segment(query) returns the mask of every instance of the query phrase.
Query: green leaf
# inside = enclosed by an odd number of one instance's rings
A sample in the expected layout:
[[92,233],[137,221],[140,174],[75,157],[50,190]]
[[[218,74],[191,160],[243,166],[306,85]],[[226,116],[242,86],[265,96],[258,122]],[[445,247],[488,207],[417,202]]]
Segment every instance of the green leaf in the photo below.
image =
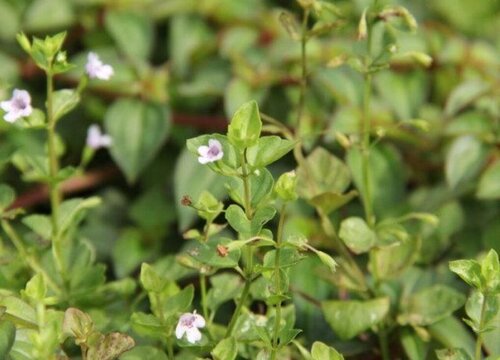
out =
[[449,262],[449,267],[451,271],[455,273],[459,276],[468,284],[478,289],[482,288],[482,283],[481,268],[480,264],[474,260],[457,260]]
[[317,341],[315,342],[314,342],[312,346],[311,353],[312,360],[343,360],[344,358],[342,355],[333,348],[328,346],[321,342]]
[[487,92],[489,88],[489,84],[479,80],[475,79],[473,80],[469,80],[461,84],[454,89],[450,95],[446,103],[445,110],[445,114],[447,117],[451,117],[464,108],[469,105],[478,98],[482,95]]
[[27,216],[22,219],[23,224],[27,226],[34,232],[43,239],[47,240],[51,239],[52,231],[52,226],[50,218],[48,216],[44,215],[33,214]]
[[255,212],[251,220],[249,220],[241,207],[233,204],[229,206],[226,210],[225,216],[231,227],[241,234],[242,238],[243,239],[258,235],[265,224],[271,220],[276,215],[276,208],[269,206],[258,208]]
[[376,234],[372,231],[363,219],[358,217],[351,217],[342,221],[339,232],[339,236],[344,242],[354,253],[358,254],[363,253],[368,251],[376,244],[377,240]]
[[[496,357],[500,356],[500,343],[498,340],[500,336],[500,311],[496,311],[495,316],[490,320],[489,329],[490,330],[483,333],[484,345],[490,355]],[[496,302],[497,308],[500,303],[500,295],[493,295],[495,298],[494,302]],[[487,307],[492,309],[493,307]]]
[[113,140],[110,150],[113,158],[125,174],[130,183],[135,182],[138,176],[151,161],[165,141],[169,131],[170,125],[170,113],[168,107],[150,103],[146,103],[136,99],[120,99],[113,104],[108,110],[105,116],[105,124],[106,130]]
[[252,146],[258,143],[262,126],[257,103],[254,101],[250,101],[239,107],[235,114],[234,114],[228,127],[228,131],[227,135],[229,140],[233,145],[241,150]]
[[420,240],[416,237],[411,237],[406,241],[401,243],[397,246],[382,247],[374,248],[370,253],[370,258],[368,266],[371,272],[377,274],[379,278],[384,279],[394,278],[400,275],[414,263],[417,258],[420,245]]
[[383,320],[389,312],[390,302],[389,298],[378,298],[373,300],[363,301],[354,300],[340,301],[335,300],[322,302],[322,307],[323,313],[329,325],[340,338],[344,340],[348,340],[369,329]]
[[264,136],[259,139],[258,140],[257,144],[252,146],[247,149],[247,160],[250,165],[256,168],[261,168],[265,167],[281,158],[293,149],[295,143],[289,140],[283,139],[277,136]]
[[328,193],[335,193],[340,194],[344,192],[350,184],[351,178],[349,170],[343,162],[323,148],[317,147],[306,159],[305,164],[299,166],[297,173],[298,178],[297,183],[297,190],[300,196],[306,199],[311,199],[321,194]]
[[166,279],[161,278],[158,274],[153,267],[146,263],[143,263],[141,267],[140,277],[140,281],[144,289],[148,292],[153,292],[160,293],[164,288],[166,284]]
[[79,93],[75,90],[71,89],[64,89],[53,92],[53,116],[56,121],[63,117],[64,115],[68,113],[76,107],[80,101]]
[[489,200],[500,199],[500,161],[496,161],[495,163],[488,167],[484,173],[480,177],[476,195],[480,199]]
[[19,30],[20,24],[20,15],[16,8],[7,1],[3,0],[0,3],[0,22],[2,25],[0,28],[0,38],[4,40],[12,40],[16,35]]
[[[0,295],[0,305],[6,308],[5,312],[3,316],[4,318],[7,315],[11,315],[15,318],[10,320],[19,326],[23,326],[33,328],[33,325],[36,329],[36,323],[37,323],[35,310],[28,304],[24,301],[16,297],[12,296],[7,296],[1,297]],[[20,321],[15,321],[18,319]]]
[[40,33],[53,31],[54,29],[69,28],[75,19],[74,11],[71,2],[64,0],[34,0],[31,4],[24,15],[24,21],[23,28],[32,32],[40,32]]
[[[263,169],[258,170],[251,173],[248,178],[249,186],[249,191],[251,195],[251,204],[253,208],[260,208],[268,205],[272,192],[274,183],[274,179],[271,173],[267,169],[263,168]],[[228,179],[226,185],[229,195],[233,200],[242,206],[245,204],[245,188],[244,181],[238,177],[233,177]]]
[[471,358],[463,349],[459,348],[454,348],[452,349],[444,349],[436,350],[436,355],[439,360],[471,360]]
[[151,360],[169,360],[165,353],[161,350],[155,347],[151,346],[136,346],[131,350],[125,353],[120,356],[120,360],[142,360],[146,359]]
[[[477,290],[472,292],[467,301],[465,307],[466,312],[470,319],[467,323],[469,324],[476,333],[483,332],[490,327],[490,322],[492,322],[497,314],[499,309],[499,305],[497,297],[493,295],[484,296],[484,294]],[[482,314],[483,309],[484,309],[484,313]],[[482,321],[482,327],[480,326]]]
[[149,337],[156,339],[163,339],[165,335],[166,330],[166,326],[161,324],[160,320],[152,314],[147,314],[139,312],[134,312],[131,316],[130,322],[133,329],[137,333],[142,336]]
[[217,274],[210,277],[210,282],[212,286],[208,292],[207,296],[207,300],[208,306],[212,311],[216,311],[220,305],[232,299],[237,297],[240,293],[243,285],[240,276],[234,274],[226,273],[220,273],[222,274]]
[[407,327],[401,328],[400,337],[400,341],[407,356],[409,360],[420,360],[427,359],[427,355],[429,351],[429,343],[421,339],[414,331]]
[[473,358],[475,341],[470,332],[461,321],[452,316],[451,316],[431,325],[427,328],[433,339],[434,339],[445,347],[448,348],[463,348],[471,358],[472,356]]
[[178,313],[185,312],[189,308],[193,301],[194,295],[194,288],[193,284],[190,284],[174,295],[168,297],[166,301],[162,304],[164,313],[166,316],[173,315],[177,315]]
[[220,341],[214,348],[211,353],[215,360],[235,360],[238,353],[238,348],[236,340],[234,337],[229,337]]
[[16,336],[16,330],[15,325],[11,322],[7,320],[2,319],[0,322],[0,359],[8,359],[8,355],[14,343]]
[[357,191],[353,190],[345,194],[341,194],[332,192],[325,192],[316,196],[312,197],[309,201],[312,205],[319,209],[326,215],[327,215],[343,206],[349,202],[358,195]]
[[152,50],[154,39],[154,28],[151,19],[137,12],[115,11],[107,11],[105,22],[106,29],[110,34],[122,52],[132,58],[147,59]]
[[9,186],[4,184],[0,184],[0,213],[1,213],[13,203],[16,195],[13,189]]
[[82,214],[87,210],[95,207],[101,204],[100,197],[95,196],[84,199],[76,198],[64,201],[60,206],[60,209],[58,221],[59,229],[59,234],[63,234],[67,231],[73,226],[76,226],[82,219]]
[[497,252],[493,249],[491,249],[481,263],[481,273],[486,287],[484,290],[490,293],[500,293],[500,265],[498,256]]
[[432,324],[449,316],[455,311],[463,306],[465,302],[465,296],[459,292],[449,287],[442,285],[436,285],[427,288],[412,295],[407,298],[402,300],[401,308],[401,312],[398,318],[398,322],[403,325],[409,324],[415,326],[426,326]]
[[464,184],[473,179],[478,174],[486,159],[487,153],[485,146],[476,138],[471,136],[463,136],[454,140],[449,149],[446,158],[445,170],[447,183],[452,189]]
[[220,268],[233,268],[237,266],[241,253],[240,249],[228,250],[226,246],[232,241],[228,239],[219,239],[217,240],[211,240],[206,243],[201,243],[196,245],[188,251],[189,255],[201,263],[211,266],[217,269]]

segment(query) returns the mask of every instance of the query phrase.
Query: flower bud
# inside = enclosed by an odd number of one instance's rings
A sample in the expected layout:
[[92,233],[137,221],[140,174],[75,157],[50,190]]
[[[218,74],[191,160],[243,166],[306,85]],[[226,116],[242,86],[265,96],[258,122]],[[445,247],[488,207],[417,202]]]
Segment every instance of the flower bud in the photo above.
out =
[[282,200],[287,201],[292,201],[297,199],[296,186],[297,181],[297,177],[295,171],[291,171],[283,174],[279,177],[276,183],[275,188],[276,193]]

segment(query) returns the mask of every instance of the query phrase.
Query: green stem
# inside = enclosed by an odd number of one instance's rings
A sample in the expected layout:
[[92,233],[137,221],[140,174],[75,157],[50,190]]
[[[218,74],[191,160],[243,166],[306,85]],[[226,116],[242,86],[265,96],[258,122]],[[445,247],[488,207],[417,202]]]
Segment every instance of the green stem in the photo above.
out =
[[374,218],[372,206],[370,179],[370,170],[369,166],[370,156],[370,134],[371,130],[370,107],[372,80],[372,74],[365,74],[363,104],[363,114],[361,126],[362,145],[361,149],[362,153],[362,167],[363,197],[363,203],[366,219],[371,228],[374,224]]
[[250,287],[250,286],[252,282],[250,278],[247,278],[240,298],[238,302],[237,306],[228,326],[226,333],[225,338],[227,338],[231,336],[234,329],[234,327],[239,316],[242,310],[244,304],[249,293]]
[[382,359],[385,360],[390,360],[389,345],[388,343],[387,334],[385,329],[382,324],[382,326],[378,332],[379,342],[382,354]]
[[308,37],[307,36],[307,24],[310,10],[306,9],[303,14],[301,34],[301,68],[302,68],[300,84],[300,92],[297,113],[297,129],[300,133],[302,120],[302,116],[305,100],[305,95],[307,87],[307,64],[306,49]]
[[200,274],[200,282],[201,302],[203,314],[204,319],[209,319],[208,309],[207,305],[206,276],[205,274]]
[[[275,279],[275,290],[279,296],[281,294],[280,267],[280,263],[281,241],[284,223],[285,217],[286,204],[283,204],[281,209],[279,222],[277,231],[276,240],[275,267],[274,271]],[[273,347],[271,355],[271,360],[275,360],[277,353],[279,345],[279,333],[281,321],[281,308],[283,302],[279,301],[276,306],[275,321],[274,327],[273,342],[272,341]]]
[[168,336],[167,339],[167,351],[168,359],[170,360],[174,360],[174,352],[173,343],[170,336]]
[[483,294],[483,301],[481,307],[480,319],[479,328],[479,333],[478,331],[475,347],[475,360],[479,360],[482,358],[482,354],[483,332],[484,324],[486,313],[486,308],[487,304],[488,296],[487,294]]
[[54,90],[53,79],[53,75],[49,70],[47,73],[47,101],[46,105],[47,113],[48,150],[49,163],[50,185],[51,216],[52,232],[52,250],[56,265],[63,280],[66,278],[66,274],[63,260],[61,239],[59,239],[59,230],[58,226],[59,212],[59,208],[61,201],[61,196],[57,179],[57,175],[59,171],[59,164],[56,146],[56,120],[53,113],[53,94]]
[[46,281],[48,286],[57,294],[61,294],[61,290],[59,287],[38,262],[36,258],[28,252],[28,251],[24,246],[24,244],[20,237],[12,226],[6,221],[2,220],[1,224],[3,229],[9,238],[16,248],[21,257],[35,273],[39,273],[43,275]]

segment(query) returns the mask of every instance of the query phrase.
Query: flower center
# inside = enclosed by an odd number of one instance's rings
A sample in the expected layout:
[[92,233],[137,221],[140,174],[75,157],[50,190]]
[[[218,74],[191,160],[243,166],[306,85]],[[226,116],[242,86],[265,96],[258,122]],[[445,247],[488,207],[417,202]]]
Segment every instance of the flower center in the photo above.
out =
[[19,98],[15,98],[13,101],[15,109],[16,108],[22,110],[24,110],[27,106],[28,105],[24,99]]
[[217,156],[220,152],[219,148],[215,146],[213,146],[209,148],[208,155],[211,156]]
[[182,320],[182,325],[188,328],[192,328],[195,321],[195,316],[191,316]]

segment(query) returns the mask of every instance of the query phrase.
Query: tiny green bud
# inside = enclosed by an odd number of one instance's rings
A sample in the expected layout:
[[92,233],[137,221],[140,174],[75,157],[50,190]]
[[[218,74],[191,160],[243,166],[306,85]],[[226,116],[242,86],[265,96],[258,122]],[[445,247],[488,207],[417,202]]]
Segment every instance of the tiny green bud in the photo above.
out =
[[432,57],[425,53],[417,51],[411,51],[406,53],[406,55],[413,59],[415,61],[419,64],[425,67],[429,67],[432,63],[433,61]]
[[297,199],[296,186],[297,180],[297,176],[294,170],[283,174],[279,177],[276,183],[275,187],[275,191],[280,198],[285,201],[292,201]]
[[362,14],[361,18],[358,25],[358,34],[357,38],[358,40],[362,40],[366,38],[367,36],[368,30],[367,26],[366,13],[367,10],[365,9]]
[[348,137],[344,134],[340,132],[336,131],[335,134],[335,138],[340,145],[345,149],[349,149],[350,148],[352,144]]

